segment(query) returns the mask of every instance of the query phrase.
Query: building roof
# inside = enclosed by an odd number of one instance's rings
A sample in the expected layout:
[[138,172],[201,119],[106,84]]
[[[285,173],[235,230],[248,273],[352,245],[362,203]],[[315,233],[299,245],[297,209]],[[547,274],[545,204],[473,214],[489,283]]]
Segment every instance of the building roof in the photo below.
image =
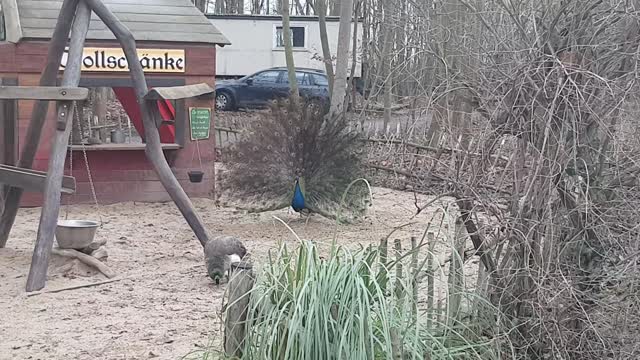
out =
[[[188,0],[103,0],[103,2],[115,15],[130,30],[137,41],[174,42],[215,44],[225,46],[231,42]],[[0,0],[5,16],[7,41],[14,42],[36,39],[51,39],[63,0]],[[114,36],[106,26],[96,15],[92,14],[87,40],[115,40]]]

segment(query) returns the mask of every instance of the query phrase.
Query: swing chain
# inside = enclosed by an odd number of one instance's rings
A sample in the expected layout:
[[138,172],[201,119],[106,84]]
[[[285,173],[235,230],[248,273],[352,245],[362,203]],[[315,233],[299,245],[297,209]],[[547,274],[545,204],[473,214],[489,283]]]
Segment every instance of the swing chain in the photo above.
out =
[[[100,219],[100,227],[102,227],[104,223],[100,211],[99,206],[92,176],[89,165],[87,153],[84,141],[81,141],[81,147],[88,177],[90,187],[96,210]],[[78,114],[77,102],[74,102],[74,106],[75,118],[78,122],[78,126],[80,125],[79,112]]]
[[[69,176],[73,177],[73,150],[71,146],[73,144],[72,139],[70,136],[69,141]],[[68,203],[65,207],[65,220],[69,219],[68,218],[69,212],[69,205]]]

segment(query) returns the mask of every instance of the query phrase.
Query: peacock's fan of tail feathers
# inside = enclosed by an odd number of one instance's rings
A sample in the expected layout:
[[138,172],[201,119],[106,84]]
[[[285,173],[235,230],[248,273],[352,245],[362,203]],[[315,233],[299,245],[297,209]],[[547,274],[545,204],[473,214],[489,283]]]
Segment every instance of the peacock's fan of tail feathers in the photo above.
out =
[[220,179],[222,201],[241,208],[257,211],[281,209],[291,204],[296,178],[301,179],[304,191],[305,205],[308,209],[325,215],[334,216],[340,211],[340,216],[345,219],[358,218],[367,208],[368,189],[361,183],[352,187],[346,197],[344,206],[340,206],[342,198],[350,183],[364,175],[362,163],[363,143],[359,141],[357,133],[350,131],[347,119],[343,116],[328,118],[317,112],[307,111],[305,107],[286,100],[274,103],[262,118],[252,123],[241,139],[224,152],[226,168]]

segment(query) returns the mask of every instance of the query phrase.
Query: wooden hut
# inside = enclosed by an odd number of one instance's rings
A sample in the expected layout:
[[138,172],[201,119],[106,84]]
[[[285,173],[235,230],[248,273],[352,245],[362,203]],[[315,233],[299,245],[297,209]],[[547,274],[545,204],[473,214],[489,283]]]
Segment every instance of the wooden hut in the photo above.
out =
[[[79,116],[74,121],[74,136],[69,148],[65,174],[74,176],[77,182],[76,194],[63,196],[63,203],[87,203],[93,201],[89,179],[93,180],[98,200],[101,204],[129,201],[165,201],[170,199],[144,154],[144,128],[128,71],[128,64],[116,39],[101,21],[94,15],[91,21],[83,56],[82,77],[79,86],[90,88],[109,88],[111,100],[107,105],[112,110],[106,123],[96,123],[91,113],[92,104],[79,103]],[[131,2],[119,0],[103,0],[105,4],[133,34],[136,40],[139,56],[150,88],[207,83],[214,89],[216,45],[223,46],[230,43],[188,0],[138,0]],[[163,120],[160,130],[164,153],[176,176],[190,197],[209,197],[213,195],[214,185],[215,138],[213,132],[213,99],[210,95],[192,99],[172,101],[158,99],[157,106]],[[37,86],[45,63],[48,46],[63,0],[0,0],[4,29],[0,33],[0,79],[4,85]],[[21,100],[13,107],[5,107],[0,140],[1,163],[14,164],[19,155],[30,119],[33,101]],[[51,136],[55,133],[54,122],[55,112],[51,103],[45,128],[33,167],[38,170],[47,170]],[[37,206],[42,203],[41,193],[25,193],[21,206]],[[187,173],[191,170],[203,170],[205,179],[199,183],[190,183]],[[61,71],[66,62],[63,57]]]

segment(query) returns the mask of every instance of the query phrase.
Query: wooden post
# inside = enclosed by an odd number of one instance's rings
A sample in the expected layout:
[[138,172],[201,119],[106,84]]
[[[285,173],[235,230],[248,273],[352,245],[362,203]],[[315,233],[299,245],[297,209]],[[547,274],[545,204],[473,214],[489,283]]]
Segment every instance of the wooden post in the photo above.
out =
[[[47,57],[47,62],[41,75],[40,86],[55,86],[63,52],[68,39],[74,16],[79,0],[65,0],[62,5],[49,47]],[[48,101],[36,101],[33,108],[31,118],[18,165],[23,168],[31,168],[39,144],[43,126],[46,120],[48,108]],[[23,190],[21,188],[11,187],[6,194],[4,211],[0,220],[0,249],[5,247],[18,210]]]
[[203,247],[209,240],[209,235],[202,220],[197,213],[191,201],[175,177],[167,162],[162,150],[159,133],[157,129],[154,115],[158,115],[158,110],[153,111],[144,97],[148,92],[144,73],[137,54],[135,40],[132,34],[106,6],[99,0],[84,0],[96,14],[112,32],[121,44],[129,65],[131,76],[143,119],[145,138],[145,153],[166,190],[194,232]]
[[426,326],[429,331],[431,331],[433,320],[434,299],[435,291],[435,282],[433,265],[435,260],[433,255],[435,250],[436,242],[435,244],[436,239],[433,232],[428,232],[427,235],[428,251],[427,249],[426,270],[427,284],[426,307],[429,312],[427,316]]
[[[18,159],[18,150],[17,133],[18,129],[17,114],[17,100],[0,100],[0,141],[2,154],[0,154],[0,163],[15,166]],[[5,79],[0,79],[0,84],[5,85],[17,85],[17,81],[8,81]]]
[[[43,203],[36,242],[26,286],[27,292],[40,290],[45,286],[50,254],[52,249],[54,236],[59,214],[62,180],[74,110],[72,101],[59,101],[57,109],[56,132],[51,149]],[[91,13],[85,2],[80,2],[77,7],[73,24],[69,49],[69,58],[63,76],[62,85],[68,87],[77,87],[80,79],[83,48],[91,17]]]
[[418,302],[418,292],[419,280],[418,267],[419,249],[417,243],[417,239],[414,235],[411,238],[411,247],[412,251],[411,264],[411,270],[412,292],[412,313],[414,321],[417,321],[418,315],[418,310],[417,306]]
[[[396,263],[396,271],[394,289],[396,300],[396,310],[400,315],[404,308],[404,294],[405,290],[403,284],[403,279],[402,248],[401,239],[394,239],[394,248]],[[390,330],[390,336],[392,344],[392,359],[399,360],[403,358],[403,349],[401,339],[399,333],[398,328],[394,326]]]
[[389,278],[387,264],[388,266],[388,236],[381,239],[379,246],[379,273],[378,278],[379,276],[380,285],[382,293],[386,293],[388,278]]
[[244,343],[247,327],[246,323],[250,298],[250,291],[252,290],[255,280],[251,265],[244,262],[234,264],[230,264],[232,269],[228,286],[229,291],[228,306],[226,310],[224,334],[224,346],[225,354],[232,357],[241,358],[244,346]]

